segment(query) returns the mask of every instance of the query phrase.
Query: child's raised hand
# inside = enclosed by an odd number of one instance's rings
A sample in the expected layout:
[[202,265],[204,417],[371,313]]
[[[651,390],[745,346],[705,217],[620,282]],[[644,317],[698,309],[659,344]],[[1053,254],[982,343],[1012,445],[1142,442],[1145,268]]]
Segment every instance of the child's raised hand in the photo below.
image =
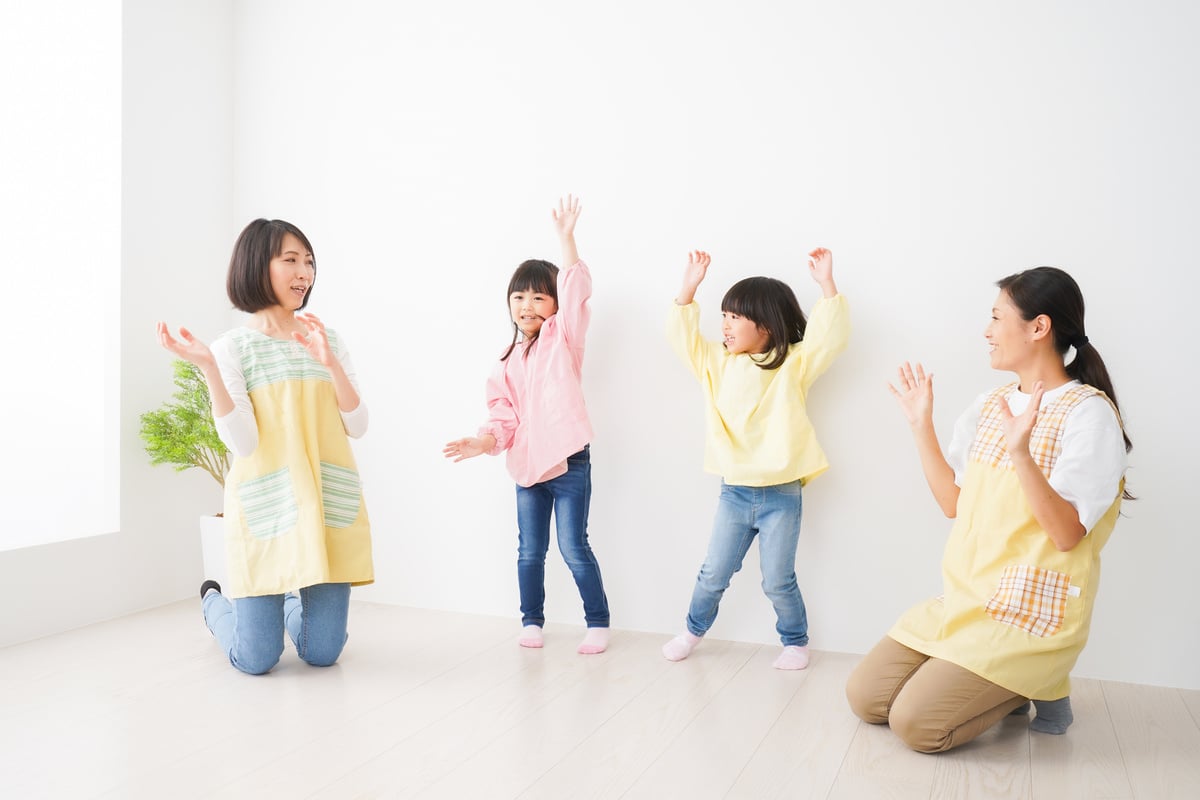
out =
[[179,339],[175,339],[170,333],[167,326],[164,322],[158,322],[156,328],[160,345],[178,357],[190,362],[202,368],[215,365],[215,360],[209,348],[203,342],[196,338],[185,328],[181,327],[179,331]]
[[832,277],[832,270],[833,264],[831,251],[825,248],[817,248],[809,253],[808,267],[811,275],[821,288],[825,298],[832,298],[838,294],[837,286]]
[[455,463],[470,458],[478,456],[486,452],[483,439],[479,437],[468,437],[446,443],[442,454],[447,458],[453,458]]
[[898,368],[900,390],[888,383],[889,391],[897,400],[910,425],[914,426],[924,423],[931,423],[933,403],[932,373],[927,375],[919,362],[913,370],[908,361]]
[[314,315],[309,313],[297,314],[295,318],[304,325],[308,332],[307,336],[300,333],[293,333],[292,338],[304,346],[307,351],[320,363],[327,367],[331,366],[335,357],[329,344],[324,324]]
[[[579,199],[568,194],[565,200],[561,197],[557,209],[552,209],[552,216],[560,238],[565,238],[573,235],[574,229],[582,209]],[[563,264],[564,268],[571,265]]]
[[808,267],[811,275],[819,284],[830,279],[832,275],[832,268],[833,264],[831,251],[825,248],[816,248],[809,253]]
[[692,302],[696,290],[705,277],[708,268],[711,262],[711,255],[704,251],[690,251],[688,255],[682,287],[676,301],[680,305],[687,305]]

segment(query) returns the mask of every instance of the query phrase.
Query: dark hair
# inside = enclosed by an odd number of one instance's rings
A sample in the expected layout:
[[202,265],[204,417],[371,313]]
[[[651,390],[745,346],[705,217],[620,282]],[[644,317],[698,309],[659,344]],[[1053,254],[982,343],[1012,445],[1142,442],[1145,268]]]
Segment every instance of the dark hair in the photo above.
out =
[[[1044,266],[1026,270],[1003,278],[995,284],[1007,293],[1025,321],[1031,321],[1041,314],[1050,317],[1055,350],[1064,357],[1071,346],[1076,350],[1075,358],[1065,367],[1069,377],[1099,389],[1107,395],[1120,417],[1118,401],[1104,361],[1086,336],[1084,323],[1085,305],[1081,291],[1075,280],[1066,272],[1055,267]],[[1127,453],[1132,447],[1131,441],[1121,426]]]
[[[506,299],[510,298],[514,292],[530,292],[547,295],[553,298],[557,307],[558,300],[557,291],[557,277],[559,270],[554,264],[543,260],[530,259],[521,263],[514,272],[508,286]],[[513,332],[512,342],[500,360],[507,360],[516,346],[520,332],[516,320],[512,320]],[[540,329],[529,338],[524,357],[528,357],[529,350],[540,334]]]
[[753,322],[767,334],[766,358],[756,362],[759,367],[765,369],[776,369],[782,365],[787,357],[790,344],[802,341],[805,332],[807,321],[792,289],[784,282],[768,277],[750,277],[735,283],[727,292],[721,302],[721,311],[741,316]]
[[[288,233],[298,238],[310,254],[314,252],[309,240],[297,227],[283,220],[256,219],[246,226],[235,243],[227,277],[227,294],[233,305],[240,310],[251,313],[280,304],[271,286],[270,271],[270,261],[282,252],[284,238]],[[304,308],[311,296],[312,289],[311,285],[299,308]],[[313,254],[314,282],[316,265],[315,254]]]

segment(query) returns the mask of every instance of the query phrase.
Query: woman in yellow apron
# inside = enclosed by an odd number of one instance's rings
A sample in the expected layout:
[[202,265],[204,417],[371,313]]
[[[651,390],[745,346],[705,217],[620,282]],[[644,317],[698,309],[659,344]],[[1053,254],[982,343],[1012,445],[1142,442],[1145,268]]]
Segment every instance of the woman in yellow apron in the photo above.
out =
[[208,347],[182,327],[176,340],[162,322],[157,326],[161,345],[200,367],[208,384],[217,431],[235,457],[226,482],[224,515],[230,580],[225,588],[208,579],[200,588],[205,622],[236,669],[252,674],[266,673],[280,660],[285,630],[303,661],[319,667],[335,663],[346,641],[350,586],[373,582],[370,532],[356,465],[347,437],[360,437],[367,428],[367,410],[360,397],[348,351],[336,333],[311,314],[296,314],[307,305],[317,271],[311,243],[298,228],[285,221],[258,219],[246,226],[235,244],[226,289],[235,307],[250,314],[245,325],[227,332]]
[[1069,674],[1086,642],[1100,574],[1100,555],[1120,512],[1129,442],[1123,430],[1114,391],[1102,358],[1085,334],[1083,298],[1076,282],[1063,270],[1040,266],[1002,279],[986,334],[992,368],[1014,372],[1019,380],[981,395],[957,423],[949,450],[943,454],[932,423],[932,375],[906,363],[900,369],[899,388],[890,387],[911,426],[925,476],[938,505],[955,523],[943,553],[943,594],[909,610],[858,665],[848,681],[847,695],[854,713],[869,723],[887,723],[913,750],[941,752],[969,741],[1011,712],[1026,710],[1029,699],[1039,707],[1032,728],[1061,734],[1070,723]]

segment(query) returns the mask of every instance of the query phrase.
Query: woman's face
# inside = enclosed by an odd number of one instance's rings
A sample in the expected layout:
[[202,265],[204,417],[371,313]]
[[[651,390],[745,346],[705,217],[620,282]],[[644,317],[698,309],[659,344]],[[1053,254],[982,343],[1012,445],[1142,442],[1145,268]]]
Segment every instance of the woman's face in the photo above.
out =
[[308,251],[297,237],[289,233],[284,235],[281,246],[281,252],[271,259],[269,267],[271,287],[278,304],[284,308],[293,311],[300,308],[315,279],[315,263],[313,254]]
[[1038,325],[1037,320],[1024,320],[1020,311],[1013,303],[1007,291],[1001,290],[992,308],[991,321],[985,331],[985,336],[990,346],[990,364],[996,370],[1017,371],[1025,363],[1032,351],[1032,335]]

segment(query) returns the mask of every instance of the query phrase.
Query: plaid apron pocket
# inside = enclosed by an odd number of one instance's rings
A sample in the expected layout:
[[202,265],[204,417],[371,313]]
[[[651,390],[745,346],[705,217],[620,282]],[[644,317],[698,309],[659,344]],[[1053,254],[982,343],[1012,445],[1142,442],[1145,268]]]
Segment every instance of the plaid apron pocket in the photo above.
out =
[[985,608],[988,615],[997,621],[1008,624],[1040,637],[1050,636],[1058,632],[1063,624],[1067,597],[1077,594],[1078,590],[1071,588],[1069,575],[1028,565],[1016,565],[1005,568],[998,587]]

